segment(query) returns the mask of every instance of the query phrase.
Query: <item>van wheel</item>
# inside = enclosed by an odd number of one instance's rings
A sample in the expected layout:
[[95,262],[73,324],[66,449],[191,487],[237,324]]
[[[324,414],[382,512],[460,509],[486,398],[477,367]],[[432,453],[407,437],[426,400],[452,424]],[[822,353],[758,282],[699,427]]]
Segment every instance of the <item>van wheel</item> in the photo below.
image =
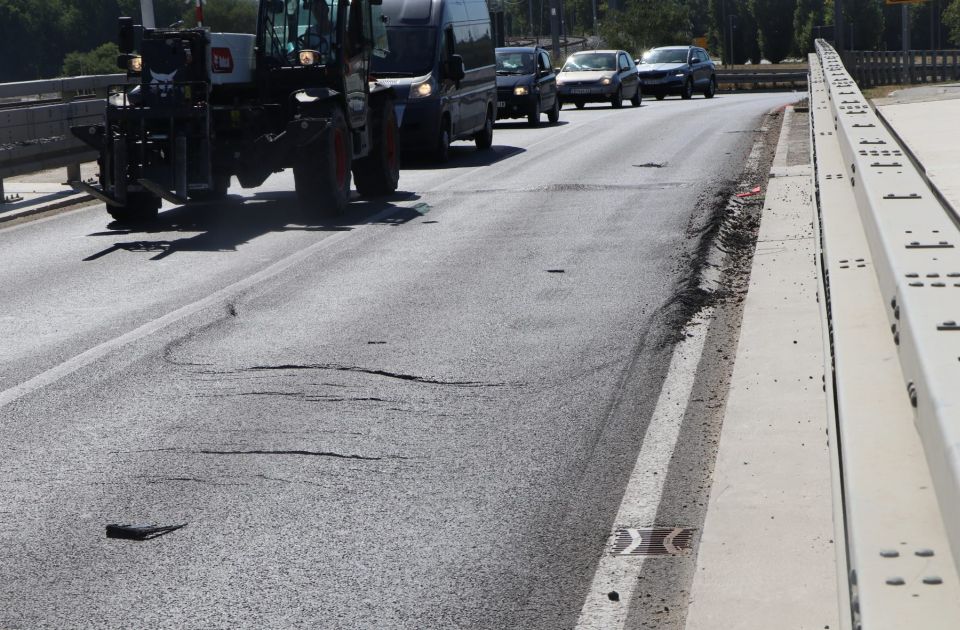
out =
[[479,150],[484,150],[488,149],[492,146],[493,138],[493,134],[494,116],[492,108],[488,107],[487,114],[483,129],[475,135],[476,148]]
[[399,174],[398,133],[393,101],[387,100],[382,111],[374,118],[372,129],[373,134],[371,151],[367,157],[357,160],[353,165],[353,173],[356,189],[361,196],[369,197],[392,194],[397,189]]
[[450,122],[448,117],[444,116],[441,122],[440,131],[436,146],[434,150],[434,158],[437,163],[445,163],[449,161],[450,157],[450,145],[451,141]]
[[560,108],[560,104],[559,99],[555,99],[554,106],[547,114],[548,120],[551,124],[556,124],[559,120]]
[[334,107],[330,115],[331,121],[328,129],[318,140],[303,148],[294,167],[295,188],[303,210],[316,215],[332,215],[341,214],[347,209],[350,193],[352,152],[351,136],[342,110],[338,107]]
[[154,221],[157,217],[161,202],[159,198],[148,192],[128,192],[125,206],[107,205],[107,211],[116,222],[129,225],[144,224]]

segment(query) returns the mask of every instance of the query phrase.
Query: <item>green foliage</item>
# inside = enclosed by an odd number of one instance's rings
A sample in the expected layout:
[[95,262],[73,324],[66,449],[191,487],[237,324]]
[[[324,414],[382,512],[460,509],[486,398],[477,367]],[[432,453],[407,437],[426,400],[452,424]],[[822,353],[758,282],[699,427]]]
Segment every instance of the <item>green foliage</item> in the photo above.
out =
[[65,76],[74,76],[121,73],[116,64],[116,60],[119,53],[117,44],[113,42],[108,42],[88,52],[70,52],[65,57],[61,74]]
[[[722,57],[724,62],[740,64],[750,61],[757,64],[760,60],[759,38],[757,23],[746,0],[709,0],[710,29],[708,31],[708,43],[711,54]],[[731,30],[731,23],[735,26]]]
[[[204,26],[208,27],[217,32],[242,33],[255,33],[258,4],[257,0],[207,0],[204,4]],[[184,13],[184,21],[186,26],[191,27],[196,26],[195,11],[191,6]]]
[[[883,43],[884,25],[883,4],[877,0],[844,0],[842,4],[846,29],[852,24],[854,28],[854,45],[857,50],[876,50],[885,48]],[[849,29],[844,33],[849,40]]]
[[960,46],[960,0],[952,0],[942,14],[942,21],[948,30],[950,40],[954,46]]
[[681,0],[632,0],[623,11],[605,10],[599,31],[607,47],[629,51],[635,55],[651,47],[675,44],[689,44],[692,36],[688,6]]
[[817,34],[815,27],[825,24],[825,12],[824,0],[797,0],[796,7],[793,18],[793,45],[792,54],[798,57],[805,58],[807,54],[815,50],[814,40]]
[[[80,63],[93,64],[102,45],[117,40],[117,18],[124,14],[133,17],[138,24],[141,20],[139,0],[0,0],[0,36],[4,62],[0,67],[0,83],[55,77]],[[257,0],[207,0],[205,11],[208,25],[215,29],[230,32],[252,32],[255,26]],[[157,26],[166,26],[181,20],[193,20],[193,6],[186,7],[183,0],[153,0]],[[109,72],[118,72],[113,64]]]
[[758,26],[758,41],[762,56],[774,63],[778,63],[788,55],[792,47],[793,29],[793,17],[795,12],[796,0],[751,0],[750,7],[753,16]]

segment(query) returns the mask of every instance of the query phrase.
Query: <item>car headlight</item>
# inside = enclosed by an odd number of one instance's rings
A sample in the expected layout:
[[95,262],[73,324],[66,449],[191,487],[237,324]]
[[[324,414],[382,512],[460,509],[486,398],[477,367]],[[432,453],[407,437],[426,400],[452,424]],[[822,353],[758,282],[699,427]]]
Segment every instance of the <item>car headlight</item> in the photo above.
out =
[[320,55],[318,51],[312,50],[299,50],[298,56],[300,65],[305,66],[310,66],[318,64],[320,60]]
[[138,55],[134,55],[129,58],[127,62],[127,70],[131,73],[142,73],[142,56]]
[[525,86],[516,86],[513,91],[514,95],[519,96],[524,96],[529,94],[529,89]]
[[601,85],[605,86],[610,84],[611,83],[611,79],[609,77],[605,77],[600,80]]
[[411,84],[409,98],[422,98],[431,96],[433,93],[433,86],[432,77],[429,77],[419,82]]

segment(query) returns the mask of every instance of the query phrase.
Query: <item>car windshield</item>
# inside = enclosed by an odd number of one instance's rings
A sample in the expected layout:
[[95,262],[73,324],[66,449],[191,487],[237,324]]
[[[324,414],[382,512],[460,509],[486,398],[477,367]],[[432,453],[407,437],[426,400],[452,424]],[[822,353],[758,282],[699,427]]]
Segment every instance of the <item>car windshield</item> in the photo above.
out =
[[669,63],[687,63],[688,49],[660,49],[658,50],[652,50],[647,52],[642,56],[641,63],[646,64]]
[[569,57],[563,66],[562,71],[567,72],[594,71],[612,71],[616,70],[616,53],[578,53]]
[[296,52],[305,49],[314,50],[320,53],[321,63],[328,63],[331,59],[337,12],[333,0],[329,4],[323,0],[287,0],[283,2],[263,3],[262,14],[265,25],[265,47],[267,55],[283,63],[290,63],[297,58]]
[[393,27],[387,26],[388,49],[382,56],[374,55],[371,60],[371,73],[383,77],[418,77],[432,72],[436,46],[436,29],[431,27]]
[[498,74],[531,74],[535,72],[534,58],[534,54],[530,52],[496,52],[496,69]]

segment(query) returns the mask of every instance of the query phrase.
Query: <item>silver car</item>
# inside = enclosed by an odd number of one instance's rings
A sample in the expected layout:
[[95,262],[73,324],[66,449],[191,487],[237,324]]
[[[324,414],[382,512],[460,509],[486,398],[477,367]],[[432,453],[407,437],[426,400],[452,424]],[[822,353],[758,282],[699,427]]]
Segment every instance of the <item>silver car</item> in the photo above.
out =
[[621,50],[593,50],[577,52],[568,57],[557,78],[558,93],[563,104],[572,103],[579,109],[584,107],[586,102],[608,102],[615,108],[621,108],[623,100],[628,99],[634,107],[639,107],[642,99],[642,91],[635,65],[628,54]]

